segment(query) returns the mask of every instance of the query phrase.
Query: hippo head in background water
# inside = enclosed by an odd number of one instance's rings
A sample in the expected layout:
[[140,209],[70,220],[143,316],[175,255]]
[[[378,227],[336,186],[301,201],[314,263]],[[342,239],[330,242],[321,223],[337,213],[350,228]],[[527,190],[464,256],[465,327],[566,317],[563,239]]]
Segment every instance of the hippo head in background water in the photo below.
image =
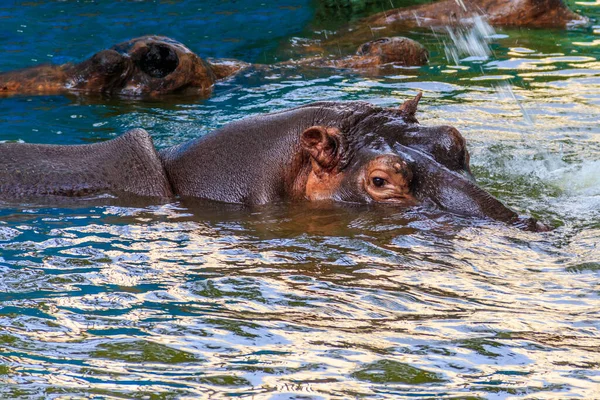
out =
[[109,49],[100,51],[81,63],[60,65],[46,65],[0,74],[0,93],[26,93],[37,92],[48,93],[69,90],[89,92],[111,93],[136,96],[143,95],[157,95],[169,93],[192,94],[207,96],[211,93],[212,87],[217,80],[233,74],[248,64],[235,61],[216,63],[210,63],[202,59],[181,43],[167,37],[153,36],[144,36],[118,44]]
[[365,69],[376,68],[384,65],[391,64],[402,66],[422,66],[427,64],[429,56],[428,52],[423,45],[411,39],[404,37],[396,36],[394,37],[385,37],[377,39],[361,44],[355,54],[351,56],[336,60],[319,58],[302,60],[294,62],[296,64],[307,64],[315,66],[325,66],[338,68]]
[[142,130],[136,130],[107,142],[78,146],[61,146],[7,143],[0,145],[0,198],[10,200],[32,197],[62,197],[95,196],[106,193],[124,197],[128,195],[203,199],[221,202],[254,205],[286,201],[311,201],[393,205],[407,207],[420,203],[429,204],[457,214],[498,220],[532,230],[546,230],[544,226],[531,218],[523,219],[474,183],[469,167],[469,156],[463,136],[454,128],[447,126],[423,127],[414,119],[419,96],[397,108],[384,108],[361,102],[321,102],[287,110],[243,119],[229,124],[203,137],[157,152],[148,134]]
[[396,63],[408,66],[419,66],[427,64],[429,56],[428,52],[423,45],[411,39],[404,37],[394,36],[396,37],[384,37],[364,43],[357,49],[356,58],[363,59],[370,65],[376,66],[391,63]]
[[71,75],[66,84],[67,88],[83,90],[95,90],[103,92],[122,92],[136,94],[157,92],[162,93],[188,87],[198,87],[202,92],[208,89],[215,80],[208,65],[183,45],[168,38],[148,36],[131,40],[114,46],[110,49],[100,51],[87,60],[74,66],[71,71]]
[[[145,36],[115,45],[110,49],[101,51],[82,63],[75,65],[70,72],[70,77],[66,84],[66,88],[136,95],[145,94],[161,94],[175,92],[180,93],[203,94],[209,94],[215,81],[230,74],[223,74],[222,68],[217,68],[202,59],[182,44],[170,38],[157,36]],[[242,68],[243,63],[237,63],[236,70]]]
[[[9,95],[21,93],[41,93],[48,94],[72,91],[83,93],[109,93],[130,96],[153,96],[171,93],[209,96],[216,81],[235,74],[250,65],[241,61],[229,59],[214,60],[204,60],[182,44],[170,38],[158,36],[144,36],[115,45],[111,49],[102,50],[83,62],[76,64],[52,65],[43,65],[10,72],[0,73],[0,94]],[[282,66],[292,64],[347,68],[371,68],[390,63],[408,66],[424,65],[427,61],[428,55],[427,50],[417,42],[407,38],[395,37],[375,40],[361,45],[356,55],[337,60],[320,57],[281,63]],[[270,68],[265,65],[255,65],[254,68]]]

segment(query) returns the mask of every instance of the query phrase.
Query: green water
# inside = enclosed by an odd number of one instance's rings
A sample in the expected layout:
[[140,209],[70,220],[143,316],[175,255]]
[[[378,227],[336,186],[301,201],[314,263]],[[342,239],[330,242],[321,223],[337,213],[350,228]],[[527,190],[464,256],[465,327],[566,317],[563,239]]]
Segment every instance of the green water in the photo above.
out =
[[[414,69],[391,68],[377,74],[295,68],[253,69],[215,86],[214,96],[205,100],[170,97],[151,101],[75,96],[20,96],[0,99],[0,140],[72,144],[108,140],[135,126],[147,129],[159,147],[177,144],[243,117],[320,100],[364,100],[389,107],[424,91],[418,118],[423,125],[448,124],[457,127],[468,140],[473,169],[480,184],[520,213],[534,215],[558,227],[551,233],[529,233],[499,224],[422,210],[351,206],[273,205],[248,210],[225,205],[157,204],[61,207],[5,204],[0,209],[0,398],[166,399],[244,397],[256,399],[329,398],[431,398],[532,399],[597,398],[600,391],[600,59],[600,27],[572,30],[496,29],[490,60],[462,60],[458,68],[444,56],[451,42],[446,34],[415,30],[407,33],[430,48],[431,65]],[[364,10],[336,12],[305,0],[283,2],[219,1],[123,2],[13,2],[0,4],[0,72],[44,62],[76,62],[118,42],[144,34],[161,34],[176,38],[204,57],[233,57],[262,64],[284,59],[297,38],[316,40],[344,27],[340,19],[390,5],[368,1]],[[588,17],[600,17],[600,5],[570,4]],[[355,45],[340,42],[340,52]]]

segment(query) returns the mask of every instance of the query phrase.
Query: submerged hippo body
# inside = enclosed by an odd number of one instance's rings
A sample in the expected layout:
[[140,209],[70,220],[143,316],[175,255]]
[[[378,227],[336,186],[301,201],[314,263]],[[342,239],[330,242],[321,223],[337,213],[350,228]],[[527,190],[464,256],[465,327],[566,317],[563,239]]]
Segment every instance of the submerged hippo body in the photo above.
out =
[[81,145],[54,145],[11,143],[0,144],[0,199],[9,200],[21,200],[46,198],[81,197],[109,194],[126,197],[131,195],[157,197],[169,197],[173,195],[160,159],[147,132],[142,129],[134,129],[115,139],[100,143]]
[[418,97],[398,109],[382,108],[361,102],[332,102],[316,103],[284,111],[244,119],[227,125],[205,136],[156,153],[149,136],[144,130],[135,130],[109,142],[79,146],[64,146],[21,144],[0,144],[0,199],[13,201],[42,196],[95,196],[107,193],[119,196],[187,197],[250,205],[286,201],[330,201],[354,203],[381,203],[409,206],[422,202],[433,203],[444,209],[458,214],[489,218],[516,224],[532,230],[543,229],[542,225],[531,219],[522,219],[474,183],[469,168],[469,158],[464,139],[456,129],[447,126],[423,127],[414,119]]
[[573,25],[588,23],[588,19],[570,11],[562,0],[442,0],[436,2],[410,7],[396,9],[376,14],[364,20],[364,24],[370,26],[389,26],[393,25],[415,27],[454,26],[460,24],[468,24],[473,22],[473,17],[481,14],[492,26],[539,27],[552,27],[563,28]]

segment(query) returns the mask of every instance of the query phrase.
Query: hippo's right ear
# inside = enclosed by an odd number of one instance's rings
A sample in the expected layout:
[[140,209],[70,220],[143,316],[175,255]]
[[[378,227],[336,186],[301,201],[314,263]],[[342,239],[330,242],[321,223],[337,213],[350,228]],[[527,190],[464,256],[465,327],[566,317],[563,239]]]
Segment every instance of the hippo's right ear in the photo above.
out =
[[419,92],[414,98],[406,101],[398,108],[403,117],[406,122],[411,123],[419,123],[415,116],[417,111],[417,107],[419,102],[422,97],[422,92]]
[[314,126],[305,130],[301,136],[301,142],[303,149],[307,151],[316,165],[322,170],[330,170],[334,168],[339,161],[341,156],[340,133],[337,128],[318,126]]

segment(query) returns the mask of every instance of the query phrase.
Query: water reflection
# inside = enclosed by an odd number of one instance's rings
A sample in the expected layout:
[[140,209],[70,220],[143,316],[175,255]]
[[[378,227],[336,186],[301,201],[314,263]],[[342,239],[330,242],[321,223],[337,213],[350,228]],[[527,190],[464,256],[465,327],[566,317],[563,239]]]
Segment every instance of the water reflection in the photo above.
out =
[[[561,262],[586,251],[571,246],[555,247],[561,233],[533,234],[502,226],[478,226],[444,216],[424,218],[415,210],[332,208],[281,206],[246,210],[230,207],[171,204],[152,208],[100,207],[70,214],[76,225],[50,230],[46,241],[29,243],[31,253],[46,262],[23,267],[18,257],[3,260],[5,291],[13,294],[13,299],[5,298],[2,312],[4,361],[11,369],[12,383],[43,388],[59,387],[74,394],[91,384],[108,392],[133,391],[144,381],[144,392],[202,394],[224,387],[236,394],[270,391],[301,393],[309,390],[328,395],[372,395],[384,389],[388,394],[460,392],[465,385],[478,393],[555,390],[557,384],[566,390],[571,370],[590,368],[583,360],[593,358],[599,343],[589,331],[593,326],[594,300],[581,294],[595,291],[595,276],[574,273]],[[7,234],[26,248],[26,233],[18,226]],[[40,209],[34,225],[52,224]],[[569,356],[547,354],[568,346]],[[579,391],[594,385],[577,381]],[[10,271],[20,271],[13,280]]]

